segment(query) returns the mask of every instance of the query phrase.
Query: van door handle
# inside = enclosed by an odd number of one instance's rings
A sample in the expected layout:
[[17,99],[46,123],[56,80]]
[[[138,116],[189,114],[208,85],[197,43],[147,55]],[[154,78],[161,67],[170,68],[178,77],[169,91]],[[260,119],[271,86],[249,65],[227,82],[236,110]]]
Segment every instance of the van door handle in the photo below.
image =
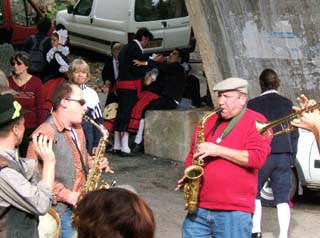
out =
[[168,22],[165,21],[161,22],[163,28],[167,27],[167,23]]
[[93,21],[93,18],[90,18],[90,22],[92,25]]

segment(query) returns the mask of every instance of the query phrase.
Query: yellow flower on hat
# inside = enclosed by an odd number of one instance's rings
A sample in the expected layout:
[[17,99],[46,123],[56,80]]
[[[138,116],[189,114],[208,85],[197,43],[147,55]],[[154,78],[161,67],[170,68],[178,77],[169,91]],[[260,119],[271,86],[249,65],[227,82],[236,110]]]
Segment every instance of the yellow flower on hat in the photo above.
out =
[[20,117],[21,105],[16,101],[14,101],[13,104],[15,111],[13,114],[11,119],[13,120],[14,119]]

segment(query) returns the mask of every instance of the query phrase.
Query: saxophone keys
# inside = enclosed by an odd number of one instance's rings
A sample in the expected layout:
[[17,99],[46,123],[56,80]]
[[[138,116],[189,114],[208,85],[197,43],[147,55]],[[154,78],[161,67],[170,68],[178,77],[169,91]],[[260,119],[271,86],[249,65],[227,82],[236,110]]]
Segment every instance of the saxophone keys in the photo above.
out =
[[111,187],[116,187],[116,181],[113,181],[110,186]]
[[110,187],[110,185],[106,182],[103,180],[102,179],[101,184],[99,187],[101,189],[109,189]]

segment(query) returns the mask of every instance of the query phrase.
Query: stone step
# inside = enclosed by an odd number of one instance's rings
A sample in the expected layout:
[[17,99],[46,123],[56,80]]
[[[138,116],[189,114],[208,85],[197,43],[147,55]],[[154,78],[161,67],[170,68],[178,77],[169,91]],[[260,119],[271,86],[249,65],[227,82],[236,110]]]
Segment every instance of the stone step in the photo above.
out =
[[204,115],[213,109],[205,107],[207,108],[180,110],[161,110],[148,111],[145,117],[144,146],[145,154],[153,155],[153,156],[161,158],[167,158],[178,161],[185,161],[186,155],[188,154],[190,145],[195,127]]

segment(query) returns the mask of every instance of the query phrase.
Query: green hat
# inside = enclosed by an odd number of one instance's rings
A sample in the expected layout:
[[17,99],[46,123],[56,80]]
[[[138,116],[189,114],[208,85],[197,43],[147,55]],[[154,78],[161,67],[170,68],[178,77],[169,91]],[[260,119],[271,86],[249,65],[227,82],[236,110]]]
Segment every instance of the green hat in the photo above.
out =
[[6,94],[4,95],[0,95],[0,126],[4,125],[20,117],[29,111],[22,109],[21,105],[17,102],[12,94]]
[[214,86],[213,90],[217,92],[228,91],[235,90],[245,94],[248,94],[248,81],[240,78],[238,78],[232,77],[234,78],[229,78],[222,81],[218,83]]

